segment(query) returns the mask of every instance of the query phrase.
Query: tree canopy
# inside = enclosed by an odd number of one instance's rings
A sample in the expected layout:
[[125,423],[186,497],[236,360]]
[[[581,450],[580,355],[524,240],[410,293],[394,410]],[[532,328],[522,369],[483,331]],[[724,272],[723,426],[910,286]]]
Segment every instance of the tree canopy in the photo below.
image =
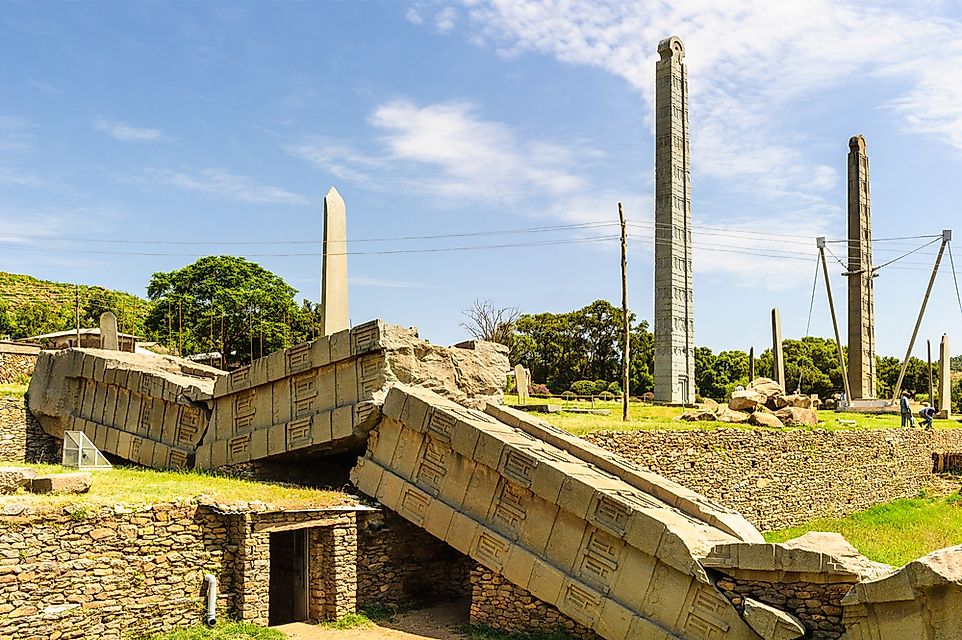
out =
[[228,256],[207,256],[181,269],[153,274],[148,287],[148,297],[155,303],[146,321],[148,329],[153,336],[173,350],[182,348],[185,355],[218,351],[223,353],[227,364],[242,364],[250,361],[252,355],[256,358],[312,337],[317,325],[317,306],[306,301],[300,308],[294,302],[295,289],[278,276],[258,265],[243,258]]

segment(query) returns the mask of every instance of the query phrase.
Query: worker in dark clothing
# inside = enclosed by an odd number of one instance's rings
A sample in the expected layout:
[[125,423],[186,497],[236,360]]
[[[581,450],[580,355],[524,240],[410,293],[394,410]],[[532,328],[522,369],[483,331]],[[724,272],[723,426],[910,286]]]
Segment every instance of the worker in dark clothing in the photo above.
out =
[[919,415],[922,419],[924,423],[924,427],[929,430],[933,429],[933,420],[936,415],[936,411],[933,407],[926,403],[924,407],[920,410]]
[[901,426],[904,427],[908,426],[914,428],[915,424],[913,414],[909,402],[909,396],[908,391],[903,391],[900,401]]

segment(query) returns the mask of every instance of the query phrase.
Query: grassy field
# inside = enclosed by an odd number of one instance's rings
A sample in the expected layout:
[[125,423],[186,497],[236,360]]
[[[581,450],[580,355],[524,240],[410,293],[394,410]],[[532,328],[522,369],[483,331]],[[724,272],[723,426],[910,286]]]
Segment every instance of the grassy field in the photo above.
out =
[[179,630],[164,634],[150,636],[145,640],[284,640],[285,635],[278,631],[246,623],[227,623],[218,625],[210,629],[200,626]]
[[826,531],[839,533],[868,558],[898,567],[938,549],[962,544],[962,496],[955,494],[947,497],[905,499],[877,506],[842,519],[819,519],[798,527],[767,533],[764,537],[770,542],[783,542],[799,536],[809,531]]
[[[612,412],[607,416],[564,412],[544,415],[549,422],[576,435],[583,435],[597,431],[678,430],[710,430],[726,428],[747,429],[765,429],[751,425],[741,425],[711,421],[687,422],[676,419],[687,409],[673,407],[657,406],[632,401],[629,406],[629,422],[622,422],[622,406],[620,402],[586,401],[564,401],[551,399],[551,404],[558,404],[565,408],[583,408],[606,409]],[[900,428],[900,417],[894,414],[863,414],[828,411],[820,411],[818,415],[822,425],[804,428],[833,430],[872,429]],[[960,428],[962,424],[955,420],[934,422],[937,429]],[[518,404],[518,397],[509,395],[505,397],[506,404]],[[528,404],[545,403],[540,399],[530,399]],[[855,421],[855,425],[845,424],[839,421]]]
[[27,385],[15,384],[0,384],[0,397],[23,398],[27,390]]
[[[161,471],[130,467],[116,467],[110,470],[92,470],[93,484],[88,494],[74,495],[38,495],[19,493],[0,498],[0,502],[28,502],[33,506],[57,508],[69,505],[97,506],[102,505],[169,502],[175,499],[191,498],[204,494],[220,502],[236,503],[258,500],[276,507],[291,508],[327,507],[342,504],[356,504],[356,499],[342,492],[318,490],[271,483],[256,482],[235,478],[191,472]],[[56,473],[76,470],[53,465],[24,465],[35,469],[41,473]]]

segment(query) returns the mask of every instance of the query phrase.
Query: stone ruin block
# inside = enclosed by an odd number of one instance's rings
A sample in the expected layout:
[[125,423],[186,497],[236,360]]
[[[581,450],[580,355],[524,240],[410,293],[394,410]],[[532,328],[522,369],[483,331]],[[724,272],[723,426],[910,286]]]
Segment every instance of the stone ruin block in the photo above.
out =
[[366,455],[352,472],[352,479],[359,489],[469,556],[608,639],[689,637],[694,638],[759,638],[711,582],[697,560],[698,550],[743,540],[636,487],[617,475],[486,413],[468,409],[423,390],[395,386],[386,397],[381,425],[371,434]]
[[194,451],[205,435],[209,419],[208,401],[211,397],[216,379],[225,375],[222,371],[178,358],[93,349],[69,349],[62,351],[41,353],[28,390],[28,406],[46,432],[61,439],[66,430],[83,431],[99,449],[127,460],[155,468],[186,469],[191,465]]

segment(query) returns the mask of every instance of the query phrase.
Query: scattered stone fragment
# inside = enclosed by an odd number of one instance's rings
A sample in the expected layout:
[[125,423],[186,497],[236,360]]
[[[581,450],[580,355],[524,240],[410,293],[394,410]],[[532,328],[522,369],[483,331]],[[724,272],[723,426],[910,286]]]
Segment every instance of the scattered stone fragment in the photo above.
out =
[[775,416],[779,419],[787,426],[813,426],[818,424],[818,420],[815,410],[808,408],[801,408],[793,406],[787,406],[775,412]]
[[749,384],[748,389],[753,390],[769,398],[773,398],[784,394],[783,388],[774,380],[767,378],[757,378]]
[[805,628],[794,616],[770,606],[749,598],[744,599],[744,619],[756,632],[766,640],[794,640],[805,634]]
[[757,411],[749,417],[748,423],[753,425],[771,428],[781,429],[785,427],[781,420],[773,414],[761,411]]
[[709,410],[696,409],[696,410],[689,411],[683,414],[679,417],[680,420],[692,422],[695,421],[712,421],[716,420],[716,414]]
[[809,395],[793,394],[791,395],[786,395],[776,396],[774,402],[776,409],[780,409],[788,407],[795,407],[805,409],[809,409],[813,408],[813,399]]
[[749,414],[740,411],[736,411],[726,407],[721,407],[716,413],[716,421],[734,424],[742,424],[748,422]]
[[752,389],[747,389],[733,392],[731,399],[729,403],[729,408],[735,411],[741,411],[754,412],[759,405],[763,405],[767,402],[768,398],[765,394]]
[[39,494],[62,493],[86,493],[90,488],[92,484],[92,478],[90,473],[84,472],[38,476],[31,479],[29,487],[30,492]]

